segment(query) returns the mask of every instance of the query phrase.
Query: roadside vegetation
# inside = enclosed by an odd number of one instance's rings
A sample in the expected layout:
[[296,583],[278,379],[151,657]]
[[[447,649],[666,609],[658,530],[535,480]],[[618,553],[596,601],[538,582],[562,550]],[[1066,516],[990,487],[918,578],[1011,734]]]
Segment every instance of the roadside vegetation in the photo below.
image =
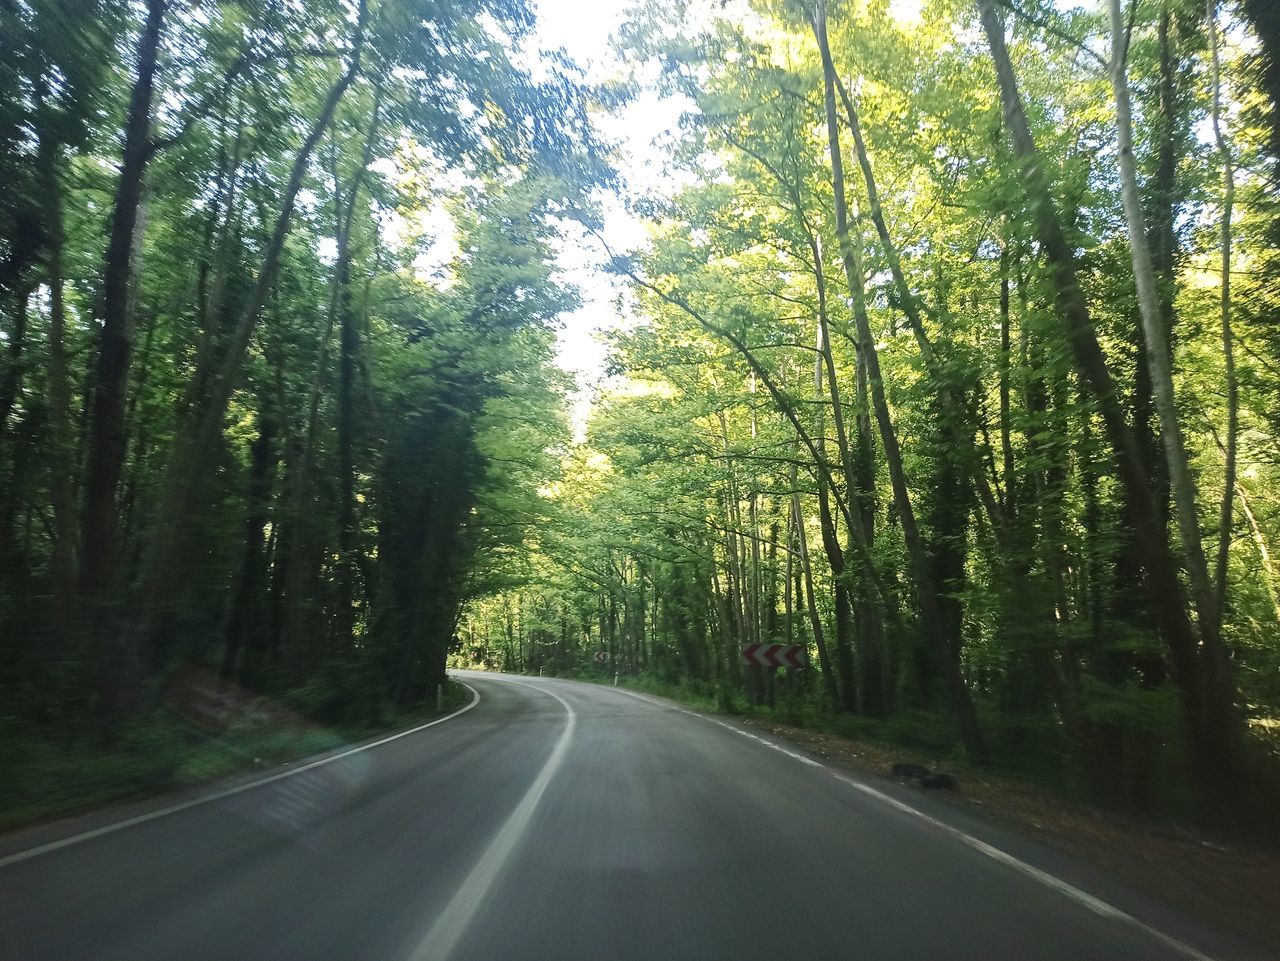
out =
[[345,748],[385,733],[408,727],[457,710],[471,698],[461,685],[446,681],[438,703],[433,699],[377,723],[324,725],[306,717],[317,712],[295,697],[281,703],[245,696],[245,692],[218,685],[222,698],[217,714],[194,711],[191,706],[172,703],[131,719],[117,731],[108,749],[97,732],[68,730],[55,739],[16,725],[0,729],[0,769],[10,773],[0,783],[0,831],[24,827],[118,803],[133,801],[237,778],[271,774],[278,766]]
[[[534,16],[523,0],[491,0],[436,6],[401,0],[192,4],[165,0],[37,0],[0,9],[0,504],[0,824],[300,755],[432,710],[460,602],[486,587],[543,512],[538,490],[555,471],[566,430],[567,377],[554,366],[555,320],[577,297],[553,276],[556,219],[581,215],[585,193],[607,176],[586,113],[597,97],[572,66],[524,56]],[[195,731],[173,702],[189,670],[200,670],[215,691],[245,690],[293,712],[269,722]]]
[[604,391],[556,489],[557,520],[539,531],[525,586],[471,604],[459,630],[464,653],[513,670],[616,674],[729,710],[770,683],[739,654],[750,643],[801,645],[812,665],[775,707],[797,721],[1013,772],[1103,805],[1272,830],[1280,780],[1274,721],[1280,705],[1280,587],[1273,561],[1277,518],[1277,271],[1275,25],[1262,6],[1208,3],[1001,4],[929,3],[908,23],[881,4],[784,3],[720,10],[647,7],[621,40],[633,61],[684,107],[680,141],[671,147],[672,197],[648,203],[652,239],[641,251],[613,251],[612,268],[630,290],[628,318],[610,337],[613,384]]

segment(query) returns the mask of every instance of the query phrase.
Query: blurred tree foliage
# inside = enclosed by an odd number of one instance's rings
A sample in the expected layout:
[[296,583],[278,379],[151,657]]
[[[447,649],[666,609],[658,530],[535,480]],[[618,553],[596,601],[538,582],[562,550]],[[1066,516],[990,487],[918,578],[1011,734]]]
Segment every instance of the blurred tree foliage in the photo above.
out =
[[586,214],[590,191],[609,177],[587,113],[607,92],[588,87],[575,67],[532,46],[533,12],[522,0],[322,0],[316,3],[41,0],[0,6],[0,180],[0,680],[6,725],[112,732],[158,703],[176,667],[194,663],[335,721],[376,723],[435,694],[460,606],[543,512],[539,488],[555,475],[566,436],[564,376],[553,366],[556,318],[577,296],[553,277],[557,223]]

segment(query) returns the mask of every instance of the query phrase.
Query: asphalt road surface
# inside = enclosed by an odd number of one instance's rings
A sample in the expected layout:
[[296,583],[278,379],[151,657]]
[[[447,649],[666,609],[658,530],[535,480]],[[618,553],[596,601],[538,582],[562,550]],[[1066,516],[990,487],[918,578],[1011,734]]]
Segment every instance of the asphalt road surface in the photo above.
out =
[[280,960],[441,961],[665,959],[932,961],[1138,961],[1263,957],[1054,853],[919,791],[879,778],[852,779],[787,746],[728,724],[610,688],[561,681],[464,673],[476,699],[462,712],[424,729],[285,774],[60,824],[0,840],[0,959],[121,961]]

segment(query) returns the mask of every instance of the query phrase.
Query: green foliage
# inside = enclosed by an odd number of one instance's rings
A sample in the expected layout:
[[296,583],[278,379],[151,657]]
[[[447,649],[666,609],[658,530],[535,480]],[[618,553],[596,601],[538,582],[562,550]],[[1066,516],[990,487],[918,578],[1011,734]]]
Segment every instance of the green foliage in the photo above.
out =
[[[777,3],[639,6],[617,40],[637,73],[597,88],[559,54],[531,58],[534,12],[523,0],[383,0],[201,6],[40,1],[0,7],[0,180],[0,674],[7,724],[19,745],[105,726],[124,745],[158,739],[136,777],[166,783],[191,747],[152,717],[179,668],[194,665],[337,725],[376,726],[431,698],[447,662],[629,682],[719,709],[836,727],[950,756],[959,751],[1119,804],[1178,806],[1204,694],[1229,708],[1217,742],[1271,790],[1269,733],[1280,710],[1280,585],[1275,568],[1280,380],[1272,112],[1253,82],[1250,23],[1219,11],[1226,154],[1235,172],[1229,325],[1222,325],[1223,150],[1202,133],[1212,112],[1211,52],[1201,8],[1180,2],[1137,6],[1128,58],[1143,209],[1176,373],[1176,401],[1207,554],[1225,549],[1221,626],[1178,583],[1181,526],[1167,521],[1170,485],[1139,312],[1099,16],[1076,8],[1005,17],[1012,72],[1051,205],[1031,195],[983,33],[969,5],[933,0],[908,24],[886,3]],[[593,191],[619,188],[592,118],[638,91],[641,79],[686,108],[670,157],[670,191],[627,199],[650,223],[649,241],[602,264],[627,284],[625,316],[609,335],[608,375],[579,443],[568,428],[569,378],[554,365],[557,318],[579,305],[555,269],[564,221],[599,226]],[[812,666],[774,691],[741,664],[745,644],[801,645]],[[1063,277],[1079,282],[1088,329],[1068,329]],[[1080,341],[1096,339],[1114,399],[1081,361]],[[1155,556],[1171,558],[1168,597],[1153,597]],[[1212,671],[1198,641],[1221,633],[1226,658]],[[135,218],[133,245],[108,245],[113,226]],[[1069,249],[1053,253],[1044,240],[1050,214]],[[1149,499],[1157,537],[1135,534]],[[160,25],[152,64],[142,14]]]
[[[467,607],[464,646],[506,670],[580,670],[602,654],[600,676],[725,712],[745,711],[953,757],[983,740],[991,763],[1078,796],[1183,815],[1200,803],[1188,783],[1188,730],[1198,718],[1155,615],[1187,601],[1148,592],[1142,549],[1103,414],[1065,334],[1055,279],[1007,132],[990,52],[968,6],[926,3],[918,23],[899,23],[883,4],[754,4],[752,17],[652,4],[636,11],[620,42],[688,107],[669,160],[679,189],[634,203],[652,222],[645,247],[613,254],[609,269],[630,282],[630,318],[610,335],[609,385],[595,405],[584,444],[569,452],[526,580]],[[1138,7],[1127,68],[1140,113],[1136,138],[1147,217],[1174,344],[1179,413],[1199,482],[1207,550],[1222,485],[1228,416],[1216,261],[1222,216],[1218,153],[1201,132],[1211,109],[1204,9],[1177,3]],[[1097,15],[1076,9],[1005,18],[1019,92],[1102,351],[1159,510],[1169,503],[1167,469],[1153,406],[1115,157],[1115,125]],[[1276,607],[1274,469],[1275,339],[1258,330],[1239,339],[1242,472],[1229,525],[1224,625],[1235,702],[1255,719],[1275,714]],[[1238,32],[1222,51],[1237,183],[1235,256],[1242,277],[1270,254],[1256,230],[1275,220],[1256,165],[1264,144]],[[801,643],[814,666],[772,709],[750,702],[760,691],[738,659],[743,644]],[[833,64],[834,126],[840,139],[848,247],[842,247],[816,25],[825,17]],[[878,410],[855,324],[861,299],[883,382],[885,406]],[[1257,318],[1276,310],[1275,290],[1256,285],[1232,307]],[[883,423],[900,445],[905,492],[895,490]],[[922,599],[915,552],[922,549],[938,597]],[[1262,723],[1231,732],[1256,759]],[[926,607],[935,602],[945,644],[931,639]],[[917,517],[922,548],[911,544],[903,507]],[[955,677],[975,708],[968,731]]]
[[[134,772],[146,785],[182,777],[177,761],[201,753],[152,715],[183,667],[194,665],[329,723],[368,729],[434,699],[461,605],[499,580],[549,513],[542,489],[555,478],[567,435],[568,378],[553,365],[557,318],[578,300],[555,276],[560,218],[589,216],[589,193],[612,175],[587,111],[615,94],[589,87],[576,65],[532,49],[533,10],[520,0],[321,2],[302,5],[132,6],[89,0],[70,4],[29,3],[0,11],[7,47],[0,64],[0,170],[9,186],[0,213],[0,684],[16,742],[103,728],[116,739],[103,777],[129,781],[136,738],[154,738],[155,773]],[[148,68],[142,14],[159,24],[152,105],[145,122],[127,311],[118,438],[93,399],[105,350],[104,292],[119,273],[104,244],[127,204],[120,144]],[[103,457],[119,456],[120,478],[108,483],[107,539],[90,540],[87,494]]]

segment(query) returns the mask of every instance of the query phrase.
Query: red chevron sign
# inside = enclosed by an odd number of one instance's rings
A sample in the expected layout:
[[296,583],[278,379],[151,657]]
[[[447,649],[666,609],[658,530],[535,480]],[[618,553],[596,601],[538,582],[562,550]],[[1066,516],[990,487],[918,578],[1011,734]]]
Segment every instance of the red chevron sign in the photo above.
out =
[[805,666],[807,662],[807,649],[800,645],[768,644],[750,644],[743,647],[741,653],[743,662],[749,665],[757,665],[767,667],[788,667],[797,668]]

